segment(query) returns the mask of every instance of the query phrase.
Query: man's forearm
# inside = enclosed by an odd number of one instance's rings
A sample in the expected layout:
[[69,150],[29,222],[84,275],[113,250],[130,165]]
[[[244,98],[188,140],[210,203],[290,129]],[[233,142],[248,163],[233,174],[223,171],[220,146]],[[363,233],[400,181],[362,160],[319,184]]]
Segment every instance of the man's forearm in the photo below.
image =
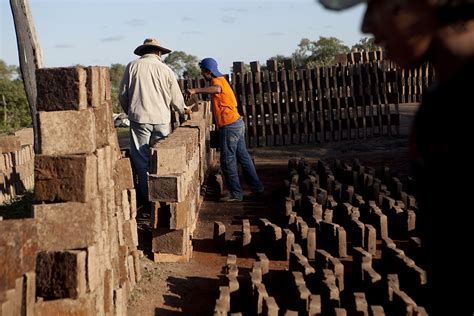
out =
[[189,91],[193,91],[192,92],[197,94],[198,93],[203,93],[214,94],[219,93],[221,92],[221,88],[218,86],[208,86],[210,87],[196,88],[189,89]]

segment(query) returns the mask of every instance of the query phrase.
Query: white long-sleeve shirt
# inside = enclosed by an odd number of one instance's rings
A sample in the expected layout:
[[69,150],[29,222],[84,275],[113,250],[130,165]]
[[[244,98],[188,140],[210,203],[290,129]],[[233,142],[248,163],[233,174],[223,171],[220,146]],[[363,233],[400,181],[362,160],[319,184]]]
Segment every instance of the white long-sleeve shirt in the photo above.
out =
[[120,85],[119,96],[119,100],[123,109],[127,112],[129,120],[139,123],[158,124],[169,124],[171,120],[171,105],[182,115],[184,114],[185,102],[174,73],[166,64],[164,64],[159,56],[155,54],[146,54],[140,58],[129,63],[126,68]]

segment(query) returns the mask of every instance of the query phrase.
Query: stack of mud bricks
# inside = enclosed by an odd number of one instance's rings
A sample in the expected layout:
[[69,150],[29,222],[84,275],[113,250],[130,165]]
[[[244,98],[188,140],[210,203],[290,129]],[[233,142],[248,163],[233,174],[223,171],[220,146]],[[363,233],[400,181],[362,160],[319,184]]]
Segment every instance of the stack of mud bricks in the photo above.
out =
[[211,162],[209,139],[209,129],[210,107],[209,102],[200,102],[198,108],[194,107],[191,119],[185,122],[171,134],[154,145],[151,152],[150,174],[148,180],[149,196],[152,206],[151,222],[152,228],[152,249],[155,262],[187,262],[192,256],[191,238],[196,225],[197,215],[201,201],[201,186],[205,179],[207,170]]
[[129,159],[121,157],[116,133],[112,121],[112,106],[110,96],[109,68],[104,67],[41,68],[36,74],[38,91],[37,102],[40,144],[39,151],[35,157],[35,201],[32,219],[0,221],[0,270],[0,291],[1,315],[126,315],[126,304],[131,290],[140,278],[141,273],[137,248],[138,240],[136,221],[136,201]]
[[33,146],[34,140],[32,128],[28,128],[17,131],[10,135],[0,137],[0,204],[7,202],[17,196],[22,194],[26,190],[32,190],[34,185],[34,151]]
[[[415,231],[407,231],[406,226],[417,226],[406,217],[402,219],[384,214],[399,213],[393,209],[400,209],[404,212],[410,207],[416,210],[416,201],[405,192],[401,181],[391,175],[389,168],[383,168],[378,171],[362,166],[357,160],[350,166],[337,160],[331,165],[319,160],[315,169],[306,161],[289,160],[289,179],[286,184],[285,216],[280,217],[282,227],[265,218],[258,218],[258,230],[252,230],[249,219],[242,219],[242,254],[245,259],[245,269],[239,269],[236,256],[230,255],[224,268],[225,276],[217,297],[214,311],[215,315],[234,314],[283,315],[427,315],[422,305],[426,302],[425,291],[427,282],[426,273],[411,257],[421,248],[419,239],[412,236],[409,241],[397,239],[392,241],[391,236],[398,238],[412,235]],[[225,233],[223,223],[215,222],[215,241],[221,243]],[[248,270],[249,258],[254,257],[252,268]],[[282,268],[281,260],[288,261]],[[403,232],[390,231],[397,228]],[[368,175],[374,178],[369,181]]]
[[[285,213],[288,229],[283,229],[287,236],[294,235],[294,245],[287,245],[290,271],[301,272],[307,282],[311,280],[310,275],[301,263],[307,258],[316,269],[314,282],[309,282],[314,286],[309,286],[311,293],[319,293],[324,307],[338,308],[345,307],[348,311],[355,310],[367,314],[368,308],[380,314],[384,310],[395,315],[410,314],[424,315],[424,308],[418,305],[423,304],[427,280],[425,271],[413,260],[419,252],[420,242],[416,235],[416,199],[404,190],[404,184],[386,167],[376,169],[363,167],[356,159],[351,166],[336,160],[331,166],[319,159],[314,170],[307,161],[292,159],[288,164],[289,180],[285,181],[286,188]],[[352,302],[347,301],[347,289],[344,285],[344,267],[350,265],[351,276],[350,289],[354,296]],[[312,228],[316,238],[317,249],[308,250],[309,232]],[[327,282],[334,279],[334,284]],[[404,249],[399,249],[397,243]],[[329,271],[332,277],[328,279]]]
[[[289,165],[291,181],[287,182],[288,196],[285,201],[286,213],[281,227],[265,218],[258,218],[258,230],[252,230],[249,219],[242,219],[242,253],[245,263],[240,275],[235,254],[228,256],[214,310],[214,315],[423,315],[427,315],[423,306],[423,291],[427,281],[425,272],[388,237],[386,229],[376,240],[377,232],[373,226],[363,223],[359,208],[364,209],[365,200],[357,194],[358,190],[348,188],[347,182],[352,178],[352,184],[358,177],[337,169],[344,165],[337,161],[332,169],[325,163],[318,164],[318,172],[314,172],[305,161],[293,162]],[[225,226],[219,222],[215,222],[214,242],[221,245],[225,236]],[[378,176],[386,183],[392,182],[391,188],[399,187],[396,179],[389,177],[386,169]],[[419,248],[419,239],[412,237],[410,241],[411,247]],[[295,202],[290,196],[300,199],[309,198],[308,194],[314,199],[307,202]],[[373,200],[366,203],[374,211],[378,207]],[[364,167],[354,163],[353,169],[359,173]],[[249,257],[255,258],[249,270]],[[330,206],[333,211],[329,217],[327,211]],[[414,253],[402,242],[407,252]],[[310,214],[312,220],[304,221]],[[287,261],[285,265],[281,266],[281,260]],[[336,202],[332,194],[338,196]],[[385,195],[389,192],[383,189]]]

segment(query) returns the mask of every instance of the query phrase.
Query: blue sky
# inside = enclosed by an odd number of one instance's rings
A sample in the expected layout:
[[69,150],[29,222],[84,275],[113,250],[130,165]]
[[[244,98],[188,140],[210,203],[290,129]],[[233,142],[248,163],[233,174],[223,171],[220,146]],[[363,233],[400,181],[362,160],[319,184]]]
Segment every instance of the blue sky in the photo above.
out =
[[[348,46],[355,44],[363,35],[359,30],[364,8],[363,4],[342,13],[336,13],[325,10],[314,0],[249,0],[223,1],[205,0],[201,1],[123,0],[29,0],[31,10],[39,41],[43,51],[45,67],[71,66],[76,64],[108,66],[113,63],[126,64],[137,57],[132,51],[148,37],[153,37],[159,40],[162,45],[172,50],[180,50],[199,58],[214,57],[218,62],[222,72],[228,72],[234,61],[260,61],[263,65],[268,58],[279,54],[288,56],[294,51],[302,37],[316,40],[321,36],[333,36],[339,38]],[[2,0],[0,4],[0,58],[8,64],[18,65],[16,40],[9,1]]]

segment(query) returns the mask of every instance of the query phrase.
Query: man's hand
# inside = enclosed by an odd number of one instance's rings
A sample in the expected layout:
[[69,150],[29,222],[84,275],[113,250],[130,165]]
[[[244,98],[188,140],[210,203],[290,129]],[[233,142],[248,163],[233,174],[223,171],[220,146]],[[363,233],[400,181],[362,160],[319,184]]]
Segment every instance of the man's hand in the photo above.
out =
[[192,108],[191,107],[187,107],[187,106],[183,109],[185,110],[185,114],[191,115],[193,112],[192,113]]
[[195,90],[196,89],[191,88],[190,89],[186,89],[185,94],[185,99],[189,99],[190,97],[196,93]]

